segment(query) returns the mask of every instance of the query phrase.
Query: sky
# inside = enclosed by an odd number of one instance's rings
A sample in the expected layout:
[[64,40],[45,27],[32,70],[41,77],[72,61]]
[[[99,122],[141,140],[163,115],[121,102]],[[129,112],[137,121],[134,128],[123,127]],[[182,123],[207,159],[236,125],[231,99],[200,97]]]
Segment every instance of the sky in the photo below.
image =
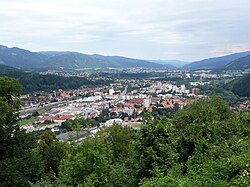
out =
[[27,49],[33,51],[76,51],[89,54],[118,55],[142,59],[176,59],[188,61],[193,61],[205,58],[227,55],[228,54],[250,50],[250,0],[0,0],[0,45],[5,45],[9,47],[18,47]]

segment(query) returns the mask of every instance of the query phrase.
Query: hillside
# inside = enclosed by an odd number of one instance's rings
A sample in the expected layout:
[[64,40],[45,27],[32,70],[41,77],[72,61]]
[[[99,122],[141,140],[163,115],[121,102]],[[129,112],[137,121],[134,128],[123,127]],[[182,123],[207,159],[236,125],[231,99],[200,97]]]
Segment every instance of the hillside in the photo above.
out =
[[52,56],[46,61],[46,65],[44,66],[56,68],[61,67],[69,69],[86,68],[105,68],[109,67],[118,68],[131,68],[136,67],[155,68],[159,68],[163,67],[162,65],[142,60],[128,58],[124,57],[116,56],[112,56],[92,55],[88,55],[79,53],[71,52],[69,53],[63,53]]
[[0,65],[0,77],[4,77],[5,76],[15,78],[19,80],[19,81],[23,86],[23,91],[24,93],[28,93],[38,91],[49,91],[53,90],[62,89],[66,90],[79,88],[79,87],[83,86],[94,87],[92,86],[103,85],[108,84],[108,82],[102,81],[95,81],[95,82],[87,80],[86,78],[72,77],[64,77],[53,75],[42,75],[37,73],[27,72],[3,65]]
[[30,52],[30,51],[14,47],[15,48],[9,48],[5,46],[0,46],[0,63],[5,65],[17,68],[28,69],[36,69],[40,68],[47,69],[67,69],[90,68],[110,68],[108,67],[117,68],[131,68],[135,67],[152,68],[164,68],[163,65],[147,61],[117,56],[90,55],[74,52],[55,52],[51,51],[39,52]]
[[213,58],[206,59],[199,61],[193,62],[184,66],[182,66],[186,69],[209,69],[226,68],[224,67],[233,61],[240,58],[250,55],[250,51],[246,51],[248,52],[237,53],[225,56]]
[[34,52],[32,52],[22,49],[14,47],[13,48],[9,48],[5,46],[0,46],[0,64],[4,64],[12,67],[19,68],[35,68],[41,66],[43,63],[47,58],[45,55]]
[[231,62],[231,63],[226,66],[227,69],[239,69],[237,70],[242,69],[240,70],[249,69],[250,67],[250,55],[248,55],[248,56],[240,58],[236,60]]
[[240,96],[245,97],[250,97],[250,74],[248,74],[243,77],[239,78],[238,80],[234,81],[232,88],[233,93]]

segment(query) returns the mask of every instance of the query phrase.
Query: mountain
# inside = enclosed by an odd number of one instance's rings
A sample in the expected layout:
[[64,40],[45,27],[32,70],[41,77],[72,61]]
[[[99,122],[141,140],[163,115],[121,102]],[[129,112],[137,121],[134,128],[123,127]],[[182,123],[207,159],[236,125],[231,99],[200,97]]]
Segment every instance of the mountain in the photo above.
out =
[[34,52],[31,52],[17,47],[9,48],[5,46],[0,46],[0,63],[3,64],[13,67],[20,68],[35,68],[41,66],[43,63],[47,58],[45,55]]
[[239,69],[243,70],[246,69],[250,69],[250,55],[248,55],[248,56],[237,59],[233,61],[225,67],[228,69],[235,69],[239,70]]
[[248,74],[238,79],[233,82],[232,91],[234,94],[244,97],[250,97],[250,74]]
[[[163,66],[159,64],[151,62],[145,60],[141,60],[129,58],[118,56],[101,56],[107,59],[108,61],[115,62],[119,65],[117,66],[124,67],[130,67],[128,68],[136,67],[153,68],[163,68]],[[97,56],[99,56],[98,58],[95,54],[95,58],[96,58],[100,59],[100,55]]]
[[250,55],[250,51],[245,52],[237,53],[220,57],[206,59],[199,61],[193,62],[184,66],[182,66],[186,69],[211,69],[224,68],[233,61],[240,58]]
[[[68,52],[54,53],[54,54],[50,52],[51,53],[47,53],[48,57],[48,58],[45,63],[46,68],[47,67],[60,68],[72,69],[81,68],[105,68],[109,67],[116,68],[131,68],[135,67],[154,68],[163,68],[163,65],[142,60],[135,59],[118,56],[112,56],[92,55],[88,55],[80,53],[72,52]],[[42,54],[46,54],[46,51],[45,53],[43,52]]]
[[97,86],[106,85],[110,83],[109,81],[98,80],[94,81],[90,81],[85,78],[81,77],[65,77],[53,75],[43,75],[36,73],[30,72],[26,72],[22,70],[0,64],[0,77],[4,77],[5,76],[15,78],[19,80],[19,81],[23,86],[23,92],[26,93],[30,93],[38,91],[48,91],[62,89],[67,90],[74,89],[78,88],[82,86],[86,86],[90,87]]
[[37,52],[44,55],[48,57],[59,56],[60,55],[69,54],[73,54],[77,52],[65,51],[39,51],[41,52]]
[[189,63],[189,62],[177,60],[151,60],[149,61],[164,65],[169,65],[173,67],[178,67],[178,68],[183,66]]
[[52,69],[50,68],[57,69],[62,68],[66,69],[89,68],[106,68],[110,67],[115,68],[131,68],[135,67],[152,68],[164,68],[163,65],[143,60],[129,58],[118,56],[89,55],[75,52],[56,52],[52,51],[36,52],[32,52],[20,48],[12,47],[14,48],[9,48],[5,46],[0,46],[0,64],[4,64],[11,67],[27,69],[38,69],[36,68]]

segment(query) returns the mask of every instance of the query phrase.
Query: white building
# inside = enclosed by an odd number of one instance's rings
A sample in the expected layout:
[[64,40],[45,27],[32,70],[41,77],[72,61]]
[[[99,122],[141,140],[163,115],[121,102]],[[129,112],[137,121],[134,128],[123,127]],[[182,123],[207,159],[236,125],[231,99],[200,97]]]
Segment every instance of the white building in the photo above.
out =
[[115,92],[116,91],[112,88],[110,89],[109,90],[109,95],[113,95]]
[[149,107],[151,103],[151,99],[150,98],[146,98],[147,99],[144,99],[143,104],[146,108],[150,108]]

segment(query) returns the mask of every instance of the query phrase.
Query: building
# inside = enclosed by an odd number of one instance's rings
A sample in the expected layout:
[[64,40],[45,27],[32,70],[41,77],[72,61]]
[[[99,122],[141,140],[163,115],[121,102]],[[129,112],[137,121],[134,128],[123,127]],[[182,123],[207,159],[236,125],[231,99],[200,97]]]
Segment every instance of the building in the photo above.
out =
[[143,104],[146,108],[150,108],[149,107],[151,103],[151,99],[150,98],[146,98],[147,99],[144,99]]

